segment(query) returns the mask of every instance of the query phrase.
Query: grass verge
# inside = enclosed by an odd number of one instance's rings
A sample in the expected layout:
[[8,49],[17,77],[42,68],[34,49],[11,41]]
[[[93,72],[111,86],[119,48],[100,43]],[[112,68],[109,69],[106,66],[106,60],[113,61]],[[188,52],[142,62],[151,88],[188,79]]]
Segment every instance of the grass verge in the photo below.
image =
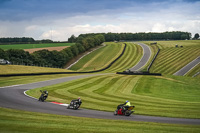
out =
[[32,76],[21,76],[5,77],[0,77],[0,87],[7,86],[22,84],[26,84],[30,83],[43,81],[48,80],[59,78],[73,76],[78,75],[76,74],[57,74],[55,75],[48,75]]
[[45,44],[16,44],[4,45],[0,45],[0,49],[1,48],[5,50],[12,49],[28,49],[39,48],[52,47],[67,46],[71,46],[75,44],[73,43],[47,43]]
[[43,67],[30,66],[16,65],[0,65],[0,74],[17,74],[24,73],[22,74],[27,73],[41,73],[56,72],[71,72],[70,70],[64,69],[53,68]]
[[166,124],[146,122],[136,122],[128,121],[114,120],[102,119],[86,118],[67,116],[47,114],[30,112],[3,108],[0,108],[0,132],[3,133],[13,132],[18,133],[25,132],[36,133],[34,132],[57,133],[67,133],[65,132],[75,133],[79,132],[84,133],[114,133],[135,132],[133,133],[142,132],[155,133],[159,132],[166,133],[170,132],[171,133],[178,133],[176,132],[186,133],[190,132],[192,133],[196,133],[200,132],[200,126],[186,125]]

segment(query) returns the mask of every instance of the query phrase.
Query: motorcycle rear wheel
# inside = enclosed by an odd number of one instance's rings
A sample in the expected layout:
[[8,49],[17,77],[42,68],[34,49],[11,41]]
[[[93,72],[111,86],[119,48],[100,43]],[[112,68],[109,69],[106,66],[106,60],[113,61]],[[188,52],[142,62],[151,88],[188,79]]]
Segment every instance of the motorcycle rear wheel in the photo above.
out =
[[118,110],[115,110],[114,113],[114,115],[117,115]]

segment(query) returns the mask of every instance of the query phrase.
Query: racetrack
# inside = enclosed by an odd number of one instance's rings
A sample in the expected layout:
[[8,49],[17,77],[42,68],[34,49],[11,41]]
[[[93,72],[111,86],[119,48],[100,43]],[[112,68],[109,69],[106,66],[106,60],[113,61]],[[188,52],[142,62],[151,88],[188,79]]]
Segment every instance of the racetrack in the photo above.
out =
[[[2,107],[16,109],[34,112],[48,113],[51,114],[65,115],[83,117],[95,118],[106,119],[125,120],[132,121],[156,122],[161,123],[184,124],[189,124],[200,125],[200,119],[190,119],[176,118],[160,117],[150,116],[136,115],[134,114],[129,117],[123,116],[115,116],[113,115],[114,109],[113,112],[108,112],[93,110],[84,109],[74,110],[66,109],[66,107],[64,106],[59,105],[46,102],[40,102],[36,99],[34,98],[28,97],[24,95],[24,91],[31,89],[57,84],[59,83],[71,81],[77,79],[100,75],[106,75],[104,74],[89,74],[87,75],[81,75],[62,78],[51,80],[33,83],[29,84],[19,85],[4,87],[0,87],[0,107]],[[146,55],[145,50],[142,58],[143,58],[147,61],[145,62],[141,59],[139,63],[137,64],[141,63],[140,67],[138,67],[138,69],[145,65],[148,62],[150,54],[146,54],[149,56],[144,56]],[[140,62],[142,61],[143,63]]]
[[51,114],[66,115],[82,117],[96,118],[107,119],[127,120],[132,121],[136,121],[155,122],[164,123],[185,124],[190,124],[199,125],[200,123],[200,119],[189,119],[175,118],[159,117],[149,116],[137,115],[133,115],[129,117],[121,116],[115,116],[114,117],[113,112],[108,112],[92,110],[85,109],[73,110],[68,109],[64,106],[54,104],[46,102],[40,102],[36,99],[28,97],[24,95],[24,91],[40,87],[47,86],[60,83],[69,81],[81,78],[83,78],[91,76],[102,75],[100,74],[93,74],[89,75],[82,75],[69,77],[61,78],[53,80],[45,81],[34,83],[29,84],[21,85],[6,87],[1,87],[0,90],[0,107],[4,107],[9,108],[23,110],[35,112],[49,113]]

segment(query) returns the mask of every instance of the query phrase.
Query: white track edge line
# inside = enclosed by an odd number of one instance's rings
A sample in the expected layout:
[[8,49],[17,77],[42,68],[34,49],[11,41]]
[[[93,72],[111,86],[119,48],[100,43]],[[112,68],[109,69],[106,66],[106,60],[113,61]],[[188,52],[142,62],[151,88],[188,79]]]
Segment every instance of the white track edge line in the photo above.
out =
[[[27,94],[25,93],[29,90],[25,90],[27,91],[24,91],[24,95],[28,97],[32,98],[36,100],[38,100],[38,99]],[[65,103],[61,104],[55,104],[57,103],[48,102],[50,103],[63,106],[69,106],[69,104],[63,104]]]

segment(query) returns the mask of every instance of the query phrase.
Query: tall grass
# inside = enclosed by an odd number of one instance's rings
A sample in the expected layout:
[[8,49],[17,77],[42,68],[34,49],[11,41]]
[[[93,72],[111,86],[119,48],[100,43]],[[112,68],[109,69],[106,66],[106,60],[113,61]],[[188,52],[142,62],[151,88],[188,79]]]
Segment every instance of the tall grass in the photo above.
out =
[[114,111],[118,104],[123,103],[127,100],[131,101],[132,104],[136,106],[136,114],[151,115],[163,116],[172,117],[195,118],[200,118],[200,96],[200,84],[196,78],[192,79],[184,77],[175,78],[173,77],[164,77],[142,76],[132,76],[118,75],[112,74],[114,75],[105,75],[92,77],[73,81],[52,86],[48,87],[40,88],[28,91],[28,94],[37,97],[40,95],[39,90],[44,89],[48,90],[50,95],[48,99],[50,101],[56,101],[60,102],[69,103],[71,100],[80,96],[83,100],[83,106],[81,107],[92,109],[102,110],[109,111]]

